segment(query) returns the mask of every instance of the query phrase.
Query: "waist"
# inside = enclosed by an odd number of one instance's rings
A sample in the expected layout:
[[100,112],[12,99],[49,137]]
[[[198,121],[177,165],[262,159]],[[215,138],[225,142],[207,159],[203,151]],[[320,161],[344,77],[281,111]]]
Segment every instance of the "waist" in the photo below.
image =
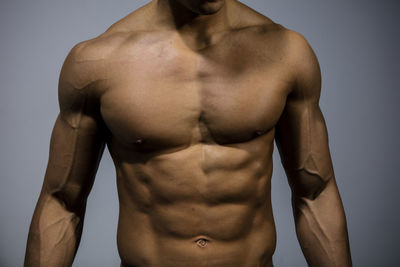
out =
[[[229,205],[218,205],[214,207],[210,207],[209,214],[201,213],[207,209],[195,213],[181,207],[165,208],[161,211],[154,210],[147,214],[139,211],[133,212],[121,208],[118,232],[118,248],[124,266],[178,266],[269,266],[275,247],[276,236],[275,227],[270,208],[257,208],[245,207],[241,210]],[[195,206],[195,211],[199,208]]]

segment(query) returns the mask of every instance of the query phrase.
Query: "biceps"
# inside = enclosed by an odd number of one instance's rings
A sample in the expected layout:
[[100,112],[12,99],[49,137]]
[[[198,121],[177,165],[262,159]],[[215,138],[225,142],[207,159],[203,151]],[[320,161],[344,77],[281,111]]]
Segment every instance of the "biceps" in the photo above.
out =
[[86,200],[92,186],[97,169],[104,147],[104,143],[98,131],[88,130],[83,127],[73,127],[58,115],[52,134],[50,144],[49,160],[46,172],[43,188],[44,191],[62,200],[69,210],[74,210],[79,208],[82,203]]
[[276,139],[278,148],[280,152],[282,164],[285,170],[294,193],[300,196],[315,198],[324,188],[326,184],[333,175],[333,171],[328,142],[328,135],[324,119],[320,109],[317,103],[303,102],[296,104],[289,104],[284,113],[278,125]]

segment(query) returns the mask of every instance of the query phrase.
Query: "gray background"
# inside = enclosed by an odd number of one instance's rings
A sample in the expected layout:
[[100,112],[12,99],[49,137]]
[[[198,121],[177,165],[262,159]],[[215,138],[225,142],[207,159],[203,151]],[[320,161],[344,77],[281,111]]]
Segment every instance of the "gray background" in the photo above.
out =
[[[399,162],[399,112],[398,103],[400,99],[399,76],[399,21],[400,1],[378,0],[373,1],[269,0],[245,0],[246,4],[287,27],[300,32],[309,40],[319,59],[323,77],[323,88],[321,98],[321,106],[328,125],[331,149],[337,180],[347,214],[353,260],[355,266],[400,266],[400,254],[398,250],[400,219],[397,194],[400,184],[398,172]],[[109,25],[148,1],[62,0],[2,0],[0,4],[0,127],[1,168],[0,191],[0,266],[22,266],[29,224],[40,189],[48,157],[49,140],[52,127],[58,112],[57,93],[57,81],[62,62],[73,45],[80,41],[94,37],[103,32]],[[82,240],[74,266],[120,266],[116,245],[117,210],[118,210],[114,168],[108,153],[105,152],[88,205]],[[276,266],[306,266],[295,235],[290,203],[289,189],[276,152],[273,182],[273,204],[278,234],[277,248],[274,258]]]

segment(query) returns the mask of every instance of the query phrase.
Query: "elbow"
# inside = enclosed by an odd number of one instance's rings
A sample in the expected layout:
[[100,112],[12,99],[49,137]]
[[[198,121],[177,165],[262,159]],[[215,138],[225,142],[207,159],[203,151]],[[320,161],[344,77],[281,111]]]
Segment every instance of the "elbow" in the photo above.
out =
[[86,206],[86,199],[87,199],[84,195],[80,190],[64,189],[62,190],[58,190],[48,191],[47,193],[51,198],[55,200],[67,211],[75,214],[79,216],[83,214]]
[[328,174],[324,175],[320,173],[316,172],[311,172],[306,169],[300,169],[293,172],[289,172],[287,171],[292,194],[294,198],[305,198],[309,200],[315,200],[324,190],[329,182],[333,177],[333,173]]
[[294,198],[304,198],[312,201],[318,198],[325,188],[326,187],[326,183],[325,183],[318,184],[320,185],[305,188],[299,189],[292,189],[292,194]]

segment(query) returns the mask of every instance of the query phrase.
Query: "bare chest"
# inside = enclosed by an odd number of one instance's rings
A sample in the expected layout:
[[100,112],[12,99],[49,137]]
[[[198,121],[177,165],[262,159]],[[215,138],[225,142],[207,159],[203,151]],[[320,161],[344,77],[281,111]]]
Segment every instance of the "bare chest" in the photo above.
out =
[[140,46],[121,51],[109,60],[107,68],[108,90],[101,96],[101,110],[103,118],[112,135],[122,143],[141,150],[153,150],[190,144],[200,142],[212,142],[223,144],[244,142],[270,131],[276,124],[284,107],[289,85],[287,71],[282,63],[272,57],[268,57],[268,52],[261,53],[240,47],[221,44],[201,52],[195,52],[173,43],[163,43],[154,45]]

